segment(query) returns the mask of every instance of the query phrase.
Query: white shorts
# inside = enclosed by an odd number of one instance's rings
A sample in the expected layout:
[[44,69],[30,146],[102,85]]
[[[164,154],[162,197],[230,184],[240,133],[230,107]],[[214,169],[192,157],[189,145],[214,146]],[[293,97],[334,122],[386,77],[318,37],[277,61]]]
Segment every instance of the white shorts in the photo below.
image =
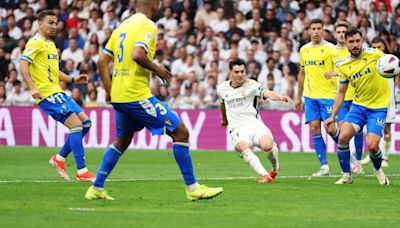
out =
[[274,140],[271,132],[269,128],[263,123],[259,120],[257,118],[257,120],[249,122],[242,126],[234,129],[230,131],[230,135],[234,146],[236,147],[236,145],[239,141],[243,141],[247,142],[249,147],[255,146],[259,146],[258,142],[261,136],[267,135],[267,136],[271,137],[272,140]]
[[391,103],[388,109],[386,119],[386,123],[395,123],[395,117],[396,115],[395,110],[396,112],[395,108],[395,104]]

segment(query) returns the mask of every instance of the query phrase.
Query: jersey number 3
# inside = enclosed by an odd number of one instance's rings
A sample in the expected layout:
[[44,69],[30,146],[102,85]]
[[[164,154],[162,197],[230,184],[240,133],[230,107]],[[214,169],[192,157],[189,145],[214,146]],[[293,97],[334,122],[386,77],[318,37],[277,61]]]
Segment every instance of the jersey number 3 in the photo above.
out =
[[124,54],[124,42],[126,37],[126,33],[122,33],[119,35],[119,39],[120,37],[121,39],[119,47],[120,53],[118,55],[118,60],[120,64],[123,60]]

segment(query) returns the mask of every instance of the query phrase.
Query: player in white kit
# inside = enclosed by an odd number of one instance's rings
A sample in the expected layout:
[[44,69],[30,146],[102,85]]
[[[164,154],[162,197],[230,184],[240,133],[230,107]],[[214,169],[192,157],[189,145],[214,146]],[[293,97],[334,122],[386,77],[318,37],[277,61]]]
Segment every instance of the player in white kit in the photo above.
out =
[[[246,79],[246,65],[243,60],[238,58],[231,61],[229,64],[231,80],[226,81],[218,85],[217,89],[217,93],[221,103],[222,122],[221,125],[228,128],[231,138],[236,150],[241,158],[256,172],[261,176],[259,183],[272,182],[276,176],[279,169],[278,153],[278,149],[270,130],[263,122],[256,108],[257,98],[269,99],[273,100],[294,103],[288,96],[283,96],[275,92],[266,90],[257,82],[251,79]],[[269,160],[272,166],[272,170],[268,173],[261,163],[259,159],[250,148],[257,146],[266,153]]]
[[[388,167],[389,165],[388,161],[389,157],[389,154],[391,150],[391,124],[395,124],[395,112],[396,108],[395,99],[395,78],[390,78],[388,79],[391,92],[390,97],[390,101],[387,113],[385,126],[384,131],[382,157],[382,167]],[[375,37],[371,42],[371,47],[374,48],[378,49],[385,53],[386,48],[385,45],[384,41],[379,37]],[[361,163],[364,164],[368,164],[370,161],[370,157],[366,156],[362,161]]]

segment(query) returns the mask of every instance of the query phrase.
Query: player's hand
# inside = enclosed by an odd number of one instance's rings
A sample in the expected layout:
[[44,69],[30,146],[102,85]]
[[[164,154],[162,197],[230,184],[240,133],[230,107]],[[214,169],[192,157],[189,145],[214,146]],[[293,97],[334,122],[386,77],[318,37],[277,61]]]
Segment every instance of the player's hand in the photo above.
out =
[[111,98],[110,94],[106,93],[106,95],[105,100],[107,104],[110,104],[111,102]]
[[32,96],[34,99],[38,99],[42,100],[42,96],[40,92],[35,88],[33,89],[31,89],[30,92]]
[[226,127],[228,124],[227,120],[221,120],[221,125],[222,127]]
[[303,103],[301,99],[299,99],[301,100],[297,99],[294,104],[294,110],[297,111],[302,111],[303,109]]
[[288,103],[293,103],[293,100],[288,96],[281,96],[280,98],[280,102],[281,101]]
[[165,66],[162,66],[158,67],[157,73],[156,71],[155,73],[165,82],[163,83],[169,82],[172,76],[171,72],[164,67]]
[[83,84],[88,82],[88,80],[89,76],[86,74],[82,74],[78,76],[75,78],[75,83],[78,84]]
[[330,117],[324,121],[324,125],[326,129],[328,128],[330,124],[334,123],[334,118],[332,117]]
[[331,79],[333,77],[337,76],[337,73],[335,72],[325,72],[324,77],[327,79]]

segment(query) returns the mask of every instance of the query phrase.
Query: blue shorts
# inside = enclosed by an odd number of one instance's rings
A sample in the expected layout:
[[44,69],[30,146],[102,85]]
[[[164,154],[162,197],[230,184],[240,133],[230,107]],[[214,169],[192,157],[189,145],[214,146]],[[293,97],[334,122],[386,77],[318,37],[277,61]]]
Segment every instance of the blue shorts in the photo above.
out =
[[127,135],[131,134],[132,132],[139,131],[145,127],[150,130],[153,135],[162,135],[166,133],[166,129],[167,130],[172,133],[180,124],[180,120],[178,116],[170,109],[163,103],[156,98],[152,97],[138,102],[122,103],[112,103],[114,109],[116,114],[115,116],[116,120],[116,132],[118,138],[122,138]]
[[346,115],[349,111],[351,107],[352,103],[352,101],[348,100],[346,101],[344,101],[341,108],[338,113],[338,119],[339,121],[343,121],[344,120]]
[[367,133],[373,133],[382,137],[384,128],[386,123],[387,108],[377,109],[370,109],[366,107],[354,104],[353,103],[350,109],[350,110],[346,116],[344,120],[344,121],[353,123],[359,125],[361,129],[362,129],[365,124],[367,125]]
[[[319,120],[324,121],[330,117],[333,109],[334,100],[332,99],[319,99],[304,97],[305,105],[305,109],[306,125],[310,122],[315,120]],[[338,116],[335,120],[335,122],[340,121],[338,120],[342,117],[338,115]]]
[[62,93],[56,93],[49,96],[44,99],[38,104],[41,109],[47,114],[57,121],[64,123],[67,118],[73,113],[79,114],[78,113],[82,112],[82,110],[80,106],[68,96],[66,94]]

